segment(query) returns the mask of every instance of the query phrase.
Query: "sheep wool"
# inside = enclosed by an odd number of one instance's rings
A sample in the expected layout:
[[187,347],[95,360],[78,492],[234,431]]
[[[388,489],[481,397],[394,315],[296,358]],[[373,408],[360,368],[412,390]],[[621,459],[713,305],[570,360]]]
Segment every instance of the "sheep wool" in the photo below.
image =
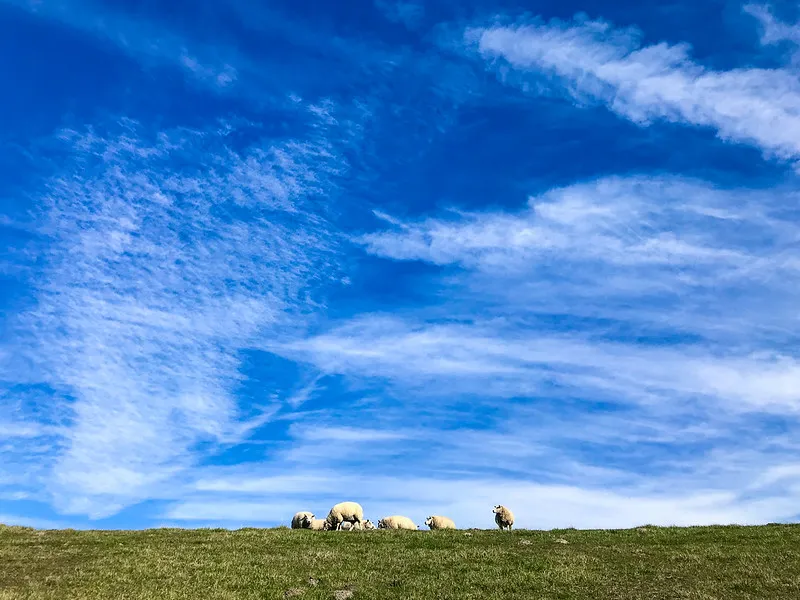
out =
[[[356,527],[354,524],[348,521],[343,521],[341,524],[339,529],[342,531],[350,531],[355,529]],[[360,524],[359,527],[360,529]]]
[[379,520],[378,525],[378,529],[393,529],[416,530],[419,528],[415,525],[411,519],[405,516],[393,515],[394,516],[389,516]]
[[369,520],[365,520],[363,524],[363,530],[367,531],[376,529],[375,525]]
[[506,529],[511,530],[514,523],[514,516],[511,510],[501,505],[494,506],[493,512],[495,515],[495,522],[501,530]]
[[307,521],[313,520],[315,516],[312,512],[306,511],[302,511],[296,513],[292,519],[291,524],[291,529],[308,528]]
[[343,502],[337,504],[332,507],[326,519],[332,529],[339,529],[343,521],[362,523],[363,519],[363,509],[357,502]]
[[456,526],[453,520],[447,517],[434,515],[435,516],[430,516],[426,519],[425,524],[427,526],[432,530],[447,529],[456,529]]
[[317,519],[315,518],[310,521],[307,528],[316,531],[321,531],[325,530],[326,520],[324,519]]

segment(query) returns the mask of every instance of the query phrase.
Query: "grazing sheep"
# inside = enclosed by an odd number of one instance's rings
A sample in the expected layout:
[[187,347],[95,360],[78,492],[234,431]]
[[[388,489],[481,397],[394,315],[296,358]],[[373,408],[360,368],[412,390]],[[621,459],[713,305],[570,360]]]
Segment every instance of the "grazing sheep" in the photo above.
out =
[[[344,531],[350,531],[355,529],[356,527],[354,524],[348,521],[343,521],[340,525],[339,530]],[[360,525],[359,523],[359,527],[360,529]]]
[[428,526],[431,530],[448,529],[456,529],[456,526],[453,520],[447,517],[433,515],[435,516],[429,516],[425,521],[425,525]]
[[307,528],[316,531],[321,531],[325,530],[325,527],[327,523],[325,519],[318,519],[314,518],[308,522]]
[[[374,525],[370,520],[366,520],[360,523],[353,523],[350,530],[355,531],[372,530],[376,529]],[[342,529],[344,530],[348,529],[345,527],[350,523],[346,522],[342,522]]]
[[393,516],[389,516],[379,520],[378,525],[378,529],[394,529],[417,530],[418,528],[409,517],[395,515]]
[[292,519],[291,524],[291,529],[307,528],[307,521],[313,520],[315,516],[312,512],[306,511],[297,512]]
[[493,512],[495,515],[495,521],[501,530],[506,529],[511,530],[514,522],[514,515],[509,509],[501,505],[494,506]]
[[357,502],[342,502],[332,507],[326,519],[329,524],[331,529],[339,529],[343,521],[347,521],[353,523],[361,523],[363,520],[363,509]]

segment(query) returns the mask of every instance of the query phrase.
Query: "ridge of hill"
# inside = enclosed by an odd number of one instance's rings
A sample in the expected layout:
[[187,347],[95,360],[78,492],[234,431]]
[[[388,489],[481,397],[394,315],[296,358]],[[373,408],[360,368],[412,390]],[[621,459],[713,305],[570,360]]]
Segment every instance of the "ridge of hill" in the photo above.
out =
[[771,599],[800,599],[800,525],[773,525],[676,528],[644,527],[627,530],[515,530],[323,532],[285,529],[157,529],[134,531],[33,530],[28,528],[0,526],[0,600],[25,599],[146,599],[261,600],[270,598],[329,599],[415,599],[419,600],[522,599]]

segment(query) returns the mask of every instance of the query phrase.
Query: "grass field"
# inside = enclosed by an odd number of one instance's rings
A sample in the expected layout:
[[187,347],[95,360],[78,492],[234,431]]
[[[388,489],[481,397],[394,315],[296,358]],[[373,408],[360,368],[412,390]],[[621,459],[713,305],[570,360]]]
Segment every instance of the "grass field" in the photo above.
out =
[[772,525],[760,527],[646,528],[612,531],[516,531],[392,532],[316,532],[284,529],[202,530],[165,529],[127,532],[109,531],[46,531],[0,526],[0,600],[21,599],[266,599],[271,598],[334,599],[555,599],[800,599],[800,526]]

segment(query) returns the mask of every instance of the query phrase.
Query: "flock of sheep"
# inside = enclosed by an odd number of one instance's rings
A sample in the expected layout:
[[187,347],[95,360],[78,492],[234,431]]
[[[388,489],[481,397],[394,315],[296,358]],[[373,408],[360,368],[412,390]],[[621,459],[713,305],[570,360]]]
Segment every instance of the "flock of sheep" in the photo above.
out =
[[[364,520],[364,514],[362,506],[355,502],[341,502],[332,507],[325,519],[317,519],[312,512],[305,511],[297,512],[292,519],[291,524],[292,529],[308,529],[320,531],[335,530],[372,530],[377,528],[370,520]],[[415,530],[420,529],[410,518],[398,515],[383,517],[378,521],[377,529],[396,529]],[[513,513],[507,508],[501,505],[496,505],[493,510],[495,522],[501,530],[506,529],[511,530],[514,522]],[[432,515],[425,520],[425,524],[430,530],[449,529],[456,529],[456,525],[451,518],[437,515]]]

